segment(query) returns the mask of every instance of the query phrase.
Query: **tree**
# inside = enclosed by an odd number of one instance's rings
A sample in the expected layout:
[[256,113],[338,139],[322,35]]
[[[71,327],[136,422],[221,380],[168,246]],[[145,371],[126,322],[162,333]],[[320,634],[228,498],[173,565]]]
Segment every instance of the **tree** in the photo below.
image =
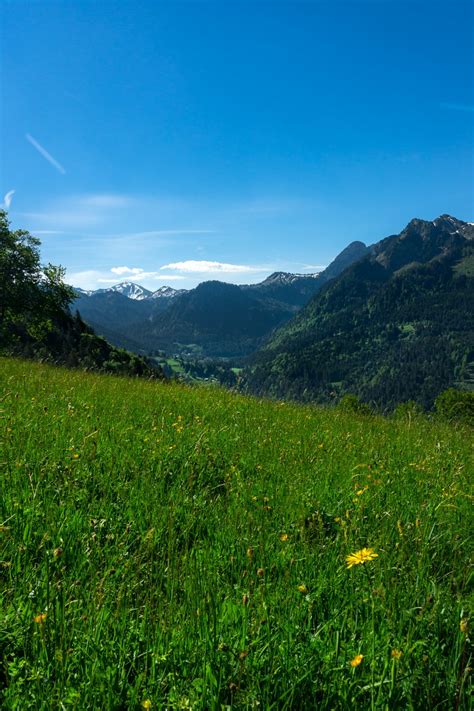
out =
[[40,240],[24,230],[11,231],[6,212],[0,209],[0,336],[6,338],[16,328],[23,328],[29,333],[46,332],[51,329],[52,321],[63,314],[74,298],[74,290],[63,282],[65,272],[64,268],[49,264],[41,265],[39,252]]

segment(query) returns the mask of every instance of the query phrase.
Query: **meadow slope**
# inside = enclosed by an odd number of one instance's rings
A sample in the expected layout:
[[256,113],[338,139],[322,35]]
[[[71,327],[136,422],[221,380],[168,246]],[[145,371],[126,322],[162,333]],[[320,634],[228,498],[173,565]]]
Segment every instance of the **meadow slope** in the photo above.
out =
[[[289,709],[469,709],[469,590],[472,518],[472,431],[420,417],[389,419],[252,399],[220,390],[80,373],[28,362],[0,359],[0,524],[1,625],[0,705],[6,709],[211,709],[240,708]],[[374,550],[365,562],[349,568],[345,557],[365,548]]]

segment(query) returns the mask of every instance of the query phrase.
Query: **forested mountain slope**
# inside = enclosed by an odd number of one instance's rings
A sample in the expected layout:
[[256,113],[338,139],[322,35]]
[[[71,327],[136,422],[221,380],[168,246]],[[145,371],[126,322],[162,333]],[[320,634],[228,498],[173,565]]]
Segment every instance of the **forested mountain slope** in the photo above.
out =
[[415,219],[401,232],[374,245],[370,254],[347,269],[336,279],[328,283],[290,323],[282,327],[255,357],[255,365],[247,374],[247,386],[252,392],[308,400],[331,401],[348,392],[358,394],[364,401],[373,401],[385,409],[412,398],[428,408],[442,389],[454,384],[469,388],[473,386],[474,336],[474,282],[472,268],[474,253],[474,226],[444,214],[432,222]]

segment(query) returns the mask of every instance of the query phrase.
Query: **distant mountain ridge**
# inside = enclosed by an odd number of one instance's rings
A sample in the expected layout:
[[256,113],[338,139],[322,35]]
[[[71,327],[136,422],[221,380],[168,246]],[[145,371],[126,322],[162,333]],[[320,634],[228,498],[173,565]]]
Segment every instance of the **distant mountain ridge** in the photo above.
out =
[[133,282],[127,281],[116,284],[111,287],[94,290],[86,290],[75,287],[75,291],[81,296],[92,296],[100,294],[118,293],[132,300],[143,301],[148,299],[173,298],[179,294],[184,293],[185,289],[177,290],[169,286],[163,286],[154,291],[149,290],[142,286]]
[[366,254],[368,249],[362,242],[354,242],[342,251],[328,268],[318,273],[298,274],[277,271],[260,283],[240,286],[217,281],[204,282],[190,290],[177,290],[166,285],[153,292],[129,281],[108,288],[90,292],[76,291],[78,297],[74,305],[84,319],[115,344],[129,348],[135,343],[135,349],[145,352],[159,350],[190,355],[224,357],[243,357],[257,349],[274,329],[290,319],[331,278],[355,260]]
[[373,245],[364,257],[354,262],[324,286],[293,319],[276,331],[254,358],[254,366],[247,372],[248,388],[255,393],[307,400],[330,401],[349,391],[368,401],[374,401],[382,407],[390,407],[401,401],[413,399],[428,408],[441,390],[454,384],[469,388],[474,386],[474,226],[448,215],[442,215],[434,221],[411,220],[400,234],[390,236]]

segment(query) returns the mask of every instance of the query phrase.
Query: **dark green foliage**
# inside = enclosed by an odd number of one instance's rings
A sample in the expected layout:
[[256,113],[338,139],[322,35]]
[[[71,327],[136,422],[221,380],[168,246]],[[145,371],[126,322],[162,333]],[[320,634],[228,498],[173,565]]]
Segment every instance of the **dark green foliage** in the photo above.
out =
[[136,355],[112,346],[104,339],[96,335],[91,328],[84,323],[77,312],[73,317],[68,310],[74,298],[74,290],[63,282],[64,270],[60,267],[41,264],[39,251],[40,241],[24,230],[11,232],[5,211],[0,211],[0,353],[26,357],[92,370],[123,374],[162,377],[161,369],[152,367],[144,360]]
[[438,415],[451,421],[462,421],[474,424],[474,391],[464,391],[454,388],[449,388],[441,393],[435,400],[435,410]]
[[68,307],[73,298],[73,290],[63,282],[64,270],[50,264],[44,265],[40,264],[39,240],[23,230],[10,231],[6,212],[0,209],[0,339],[8,338],[10,326],[21,323],[26,332],[34,336],[46,333],[51,329],[51,322]]
[[338,406],[343,412],[350,413],[355,413],[364,415],[368,415],[372,414],[371,408],[365,403],[361,402],[358,396],[348,393],[343,396],[339,402]]
[[456,265],[469,254],[474,254],[474,227],[451,218],[441,218],[433,224],[415,220],[398,236],[391,237],[374,246],[371,254],[347,269],[342,275],[325,286],[293,320],[274,335],[265,348],[255,357],[253,367],[246,372],[248,388],[254,392],[276,396],[333,403],[344,393],[353,393],[366,402],[373,402],[383,409],[391,409],[401,402],[413,399],[425,408],[430,408],[440,391],[456,384],[466,388],[474,387],[474,279],[456,270]]

